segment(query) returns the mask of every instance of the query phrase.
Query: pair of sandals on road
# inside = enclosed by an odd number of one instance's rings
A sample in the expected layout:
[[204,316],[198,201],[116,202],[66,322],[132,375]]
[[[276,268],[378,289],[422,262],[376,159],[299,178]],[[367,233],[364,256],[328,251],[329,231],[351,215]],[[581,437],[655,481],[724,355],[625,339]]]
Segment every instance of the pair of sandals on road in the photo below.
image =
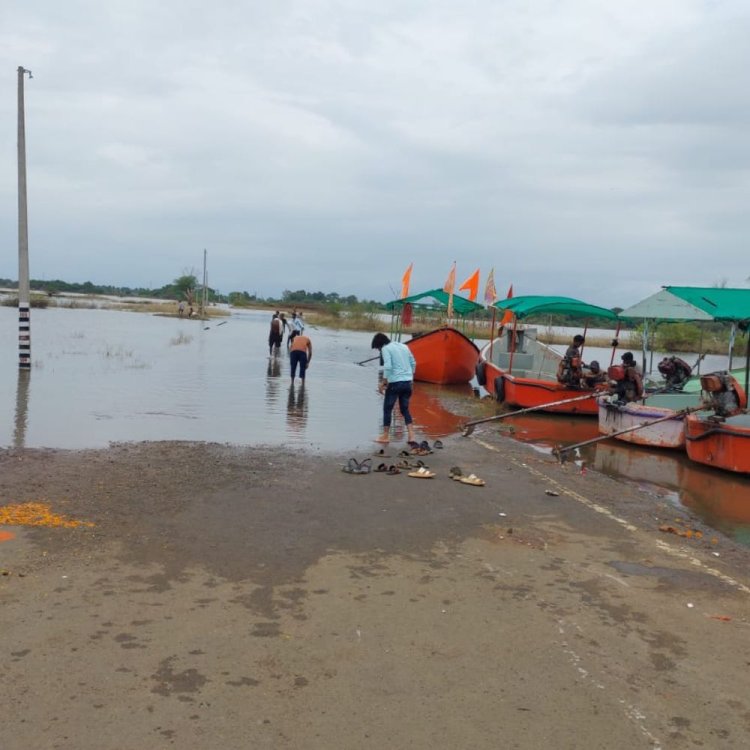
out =
[[485,481],[474,474],[464,475],[462,468],[455,466],[449,470],[449,477],[453,480],[473,486],[485,486]]
[[[374,471],[378,473],[384,473],[388,475],[396,475],[402,473],[402,470],[411,469],[406,476],[417,478],[433,478],[436,474],[430,471],[423,462],[418,461],[416,465],[403,460],[397,465],[392,465],[388,466],[382,462]],[[352,457],[348,461],[342,468],[342,472],[350,474],[369,474],[373,472],[370,458],[365,459],[361,462]]]

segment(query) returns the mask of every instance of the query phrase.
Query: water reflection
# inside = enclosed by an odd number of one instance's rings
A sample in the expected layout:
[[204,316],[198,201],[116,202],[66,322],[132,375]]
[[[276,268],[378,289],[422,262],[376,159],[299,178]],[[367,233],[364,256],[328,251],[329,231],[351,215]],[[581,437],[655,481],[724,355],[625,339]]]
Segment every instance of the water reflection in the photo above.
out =
[[591,439],[599,436],[598,421],[589,417],[580,416],[537,414],[533,413],[510,418],[500,422],[500,429],[506,431],[517,440],[551,449],[559,445],[569,445]]
[[[452,399],[462,399],[473,395],[472,387],[468,384],[453,386],[440,386],[424,383],[415,383],[413,389],[409,407],[416,428],[428,437],[442,437],[459,431],[467,418],[453,412],[448,407]],[[394,410],[394,424],[398,413],[398,406]]]
[[31,370],[19,369],[18,373],[14,427],[14,447],[21,448],[25,447],[26,434],[28,419],[28,410],[31,374]]
[[[708,525],[721,531],[741,543],[750,545],[750,478],[719,471],[692,463],[683,452],[663,452],[610,439],[582,448],[579,457],[585,464],[606,475],[635,483],[688,508]],[[560,415],[529,414],[511,418],[498,423],[496,429],[517,440],[547,451],[558,445],[568,445],[599,437],[598,421],[590,418]]]
[[668,454],[639,447],[620,444],[613,440],[597,444],[593,449],[594,454],[592,464],[596,469],[611,476],[621,477],[664,493],[664,489],[676,501],[687,507],[709,525],[745,544],[750,544],[750,479],[700,466],[690,461],[684,453]]
[[276,356],[271,356],[268,360],[266,378],[266,404],[271,407],[272,411],[276,412],[277,408],[274,408],[279,401],[282,387],[281,374],[281,358]]
[[300,434],[304,433],[307,424],[308,408],[308,399],[306,395],[304,382],[298,386],[290,385],[288,394],[287,407],[287,423],[289,430],[293,433]]

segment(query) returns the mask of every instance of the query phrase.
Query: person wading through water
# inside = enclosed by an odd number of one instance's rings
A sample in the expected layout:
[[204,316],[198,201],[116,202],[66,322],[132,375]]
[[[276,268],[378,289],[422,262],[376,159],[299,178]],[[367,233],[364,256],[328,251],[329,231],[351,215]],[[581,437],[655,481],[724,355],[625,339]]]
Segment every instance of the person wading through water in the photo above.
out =
[[383,361],[383,378],[377,390],[384,395],[383,414],[383,432],[375,441],[379,443],[389,443],[392,413],[397,400],[399,404],[399,408],[407,428],[408,442],[414,442],[413,420],[409,410],[409,401],[412,394],[412,387],[416,362],[413,355],[407,346],[398,342],[392,342],[384,333],[380,332],[373,337],[371,348],[379,350]]
[[283,331],[283,325],[278,313],[275,313],[272,318],[270,329],[268,342],[269,346],[269,357],[274,354],[278,355],[281,347]]

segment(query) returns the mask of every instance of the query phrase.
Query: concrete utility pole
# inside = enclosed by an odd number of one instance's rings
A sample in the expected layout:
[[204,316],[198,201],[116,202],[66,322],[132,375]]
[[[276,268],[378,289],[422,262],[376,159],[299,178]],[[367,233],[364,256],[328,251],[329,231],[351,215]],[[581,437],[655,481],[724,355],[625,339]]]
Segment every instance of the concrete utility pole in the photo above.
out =
[[19,65],[18,72],[18,213],[19,263],[18,297],[19,301],[19,367],[23,369],[31,369],[30,304],[30,286],[28,244],[27,203],[25,136],[24,79],[25,74],[32,78],[31,72]]

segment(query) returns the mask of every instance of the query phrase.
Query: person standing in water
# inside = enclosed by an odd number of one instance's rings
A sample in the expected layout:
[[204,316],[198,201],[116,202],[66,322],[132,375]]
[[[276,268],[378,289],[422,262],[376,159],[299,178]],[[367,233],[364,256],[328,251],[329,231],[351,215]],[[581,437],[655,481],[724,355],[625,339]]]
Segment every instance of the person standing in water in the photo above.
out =
[[293,333],[291,337],[290,354],[291,380],[291,384],[294,385],[298,365],[301,382],[304,386],[306,371],[310,364],[312,356],[312,345],[310,339],[303,334],[295,334]]
[[392,342],[384,333],[380,332],[373,337],[371,347],[380,351],[383,363],[383,379],[378,388],[379,392],[384,395],[383,414],[383,431],[375,442],[387,444],[390,440],[390,429],[393,410],[397,401],[407,429],[408,441],[413,442],[414,438],[413,420],[409,410],[409,401],[412,394],[412,387],[416,365],[415,357],[407,346],[398,342]]
[[268,342],[269,348],[269,356],[273,356],[274,352],[278,354],[282,341],[283,326],[280,318],[278,314],[274,314],[271,322]]

